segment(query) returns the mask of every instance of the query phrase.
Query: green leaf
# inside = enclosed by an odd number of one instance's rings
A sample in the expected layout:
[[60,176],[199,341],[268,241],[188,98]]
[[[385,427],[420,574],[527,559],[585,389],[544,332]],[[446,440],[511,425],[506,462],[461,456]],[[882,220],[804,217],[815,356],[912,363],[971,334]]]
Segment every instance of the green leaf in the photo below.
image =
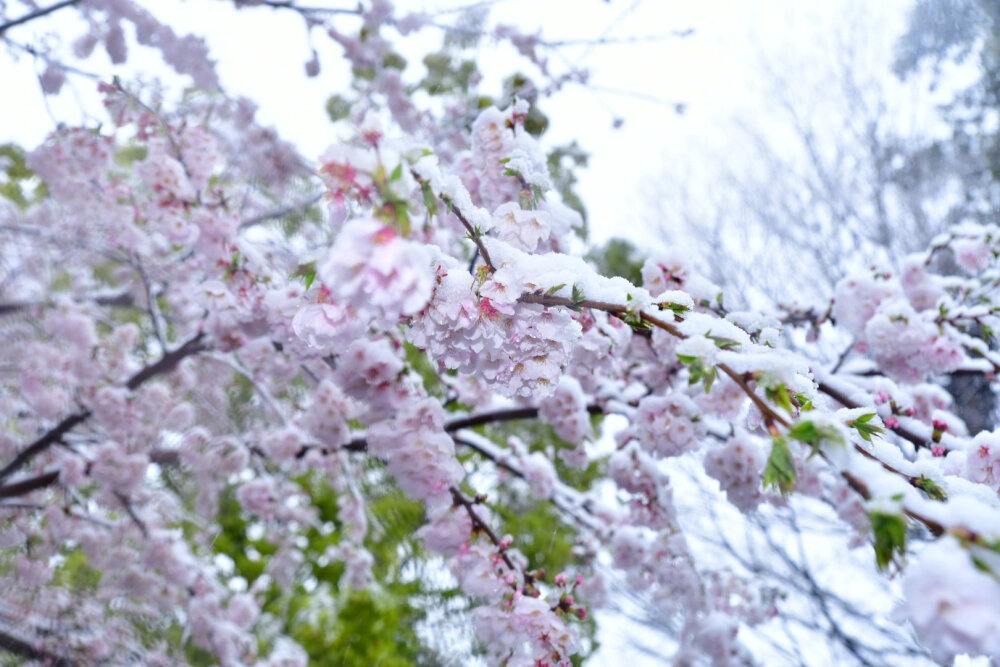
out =
[[425,207],[429,216],[435,215],[439,209],[436,196],[430,186],[426,181],[421,181],[420,184]]
[[811,400],[804,394],[800,393],[793,394],[793,398],[799,406],[801,411],[809,411],[814,409],[814,406]]
[[687,312],[691,309],[689,307],[681,304],[672,303],[668,302],[664,302],[660,304],[661,308],[666,308],[679,315]]
[[790,429],[788,435],[792,438],[799,441],[810,444],[816,443],[823,437],[813,421],[799,421]]
[[778,490],[783,496],[792,491],[797,477],[794,459],[785,438],[779,435],[773,438],[772,449],[767,462],[763,479],[764,485]]
[[893,561],[896,554],[904,555],[906,542],[906,523],[903,515],[876,511],[872,511],[869,515],[873,531],[876,562],[879,569],[885,571]]
[[389,181],[391,182],[399,180],[402,176],[403,172],[403,166],[400,162],[394,169],[390,175]]
[[564,287],[565,287],[565,283],[562,283],[551,287],[546,290],[545,295],[549,296],[553,295]]
[[847,426],[855,428],[863,439],[868,442],[872,442],[872,435],[881,435],[885,430],[880,427],[869,423],[877,414],[871,413],[860,416],[854,420],[846,422]]
[[943,489],[933,480],[923,475],[921,475],[917,484],[931,499],[941,501],[947,500],[947,495]]
[[770,387],[765,390],[765,394],[769,400],[786,410],[790,414],[794,414],[794,409],[787,389],[782,383],[775,387]]
[[445,388],[441,381],[435,365],[425,352],[413,344],[405,341],[403,345],[407,362],[412,369],[421,377],[425,390],[432,395],[443,395]]
[[305,285],[306,289],[310,289],[316,277],[316,262],[314,261],[303,263],[298,265],[295,271],[292,275],[293,278],[302,278]]
[[714,342],[717,347],[724,350],[737,347],[741,344],[736,340],[720,337],[713,336],[707,332],[706,337]]
[[351,103],[343,97],[335,94],[329,97],[326,104],[326,111],[331,121],[335,122],[347,118],[350,113]]
[[839,444],[844,444],[844,438],[835,428],[827,424],[823,424],[817,425],[814,421],[808,420],[803,420],[798,422],[790,429],[788,434],[791,438],[810,445],[811,449],[810,457],[819,452],[822,442],[827,441]]

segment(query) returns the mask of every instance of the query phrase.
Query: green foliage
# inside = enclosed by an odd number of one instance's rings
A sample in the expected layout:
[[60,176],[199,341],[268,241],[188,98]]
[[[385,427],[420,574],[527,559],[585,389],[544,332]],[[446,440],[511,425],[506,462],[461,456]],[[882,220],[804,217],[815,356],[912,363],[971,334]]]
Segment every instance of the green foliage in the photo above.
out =
[[421,377],[425,389],[431,396],[443,396],[446,392],[446,387],[442,383],[435,364],[426,353],[411,343],[404,341],[404,349],[407,363],[411,369]]
[[538,137],[545,133],[549,125],[549,118],[537,107],[538,91],[532,79],[521,73],[516,73],[503,80],[503,91],[498,105],[502,108],[508,107],[516,99],[526,100],[530,105],[524,123],[524,128],[530,135]]
[[605,243],[603,247],[597,247],[588,252],[587,259],[595,265],[600,274],[611,277],[616,276],[624,278],[635,285],[640,285],[642,281],[641,270],[644,258],[639,250],[628,240],[614,238]]
[[854,420],[848,421],[847,425],[856,429],[861,437],[866,441],[871,442],[873,435],[881,435],[884,431],[884,429],[876,425],[870,423],[872,419],[876,416],[875,413],[869,413],[861,416]]
[[[423,505],[408,499],[386,479],[378,463],[371,463],[358,480],[370,500],[368,505],[371,528],[365,542],[374,559],[373,574],[382,583],[376,591],[355,591],[339,586],[344,564],[325,558],[327,550],[340,544],[343,529],[337,518],[338,495],[320,474],[307,474],[295,480],[309,497],[317,513],[317,522],[306,532],[307,543],[303,551],[307,576],[287,589],[273,584],[266,590],[264,610],[278,621],[280,631],[298,641],[310,656],[310,665],[409,665],[436,661],[421,644],[415,629],[426,613],[415,601],[428,597],[424,577],[405,578],[402,571],[415,559],[426,559],[414,534],[425,521]],[[221,531],[212,544],[214,550],[231,558],[234,564],[234,574],[252,584],[264,573],[268,560],[277,550],[268,537],[250,538],[253,520],[245,518],[231,490],[220,498],[219,521]],[[446,602],[454,592],[436,590],[431,592]]]
[[785,409],[789,414],[794,415],[795,411],[792,402],[791,397],[786,386],[782,384],[774,386],[765,387],[765,395],[769,401]]
[[148,147],[141,145],[133,144],[122,148],[117,151],[115,158],[118,165],[127,167],[146,158],[148,153]]
[[588,236],[587,212],[582,200],[575,189],[577,182],[575,169],[587,166],[589,155],[574,141],[568,144],[554,148],[547,156],[547,162],[554,187],[559,192],[563,202],[568,206],[580,213],[583,221],[583,226],[575,230],[582,240],[586,240]]
[[793,425],[788,434],[791,438],[810,445],[811,449],[810,457],[819,452],[822,442],[827,441],[842,445],[846,444],[841,433],[832,426],[827,424],[818,424],[811,420],[801,420]]
[[688,367],[689,374],[688,385],[694,385],[704,381],[705,387],[705,394],[709,393],[714,382],[717,377],[717,369],[713,364],[705,365],[701,359],[694,356],[678,354],[676,358]]
[[783,437],[778,435],[773,438],[772,449],[767,462],[763,479],[764,485],[776,489],[784,496],[793,490],[797,475],[794,459],[788,446],[788,441]]
[[45,198],[48,193],[44,183],[36,179],[34,172],[29,169],[26,162],[26,154],[23,149],[11,143],[0,144],[0,197],[7,199],[22,209]]
[[345,98],[338,94],[334,94],[327,99],[326,106],[326,112],[333,123],[346,118],[350,115],[351,103]]
[[[527,444],[531,451],[543,451],[550,447],[556,451],[575,448],[574,445],[561,439],[549,425],[536,419],[490,424],[475,429],[494,442],[504,442],[511,436],[517,437]],[[569,486],[581,491],[588,490],[595,481],[601,478],[604,473],[604,458],[592,461],[583,469],[566,466],[559,456],[554,456],[553,462],[560,479]],[[601,415],[592,415],[591,420],[593,432],[598,432],[603,418]]]
[[90,567],[86,556],[80,548],[76,548],[68,552],[65,560],[57,569],[54,577],[55,581],[71,590],[77,595],[93,594],[96,590],[102,576],[100,571]]
[[558,511],[549,503],[513,499],[509,501],[492,504],[491,508],[500,518],[504,526],[504,533],[516,536],[516,546],[527,558],[532,568],[541,568],[553,575],[568,568],[573,562],[572,548],[574,543],[575,532],[563,520]]
[[426,91],[431,95],[441,95],[470,88],[473,77],[479,73],[474,60],[462,60],[458,61],[445,51],[439,51],[426,55],[423,60],[427,73],[418,86]]
[[336,667],[366,667],[370,665],[382,665],[386,667],[402,667],[417,664],[423,651],[413,627],[412,611],[391,595],[363,591],[350,591],[330,608],[308,609],[303,607],[299,618],[287,627],[290,636],[302,646],[310,656],[310,665]]
[[869,515],[873,531],[876,562],[879,569],[885,571],[893,561],[896,554],[905,555],[906,537],[906,523],[904,518],[901,514],[876,511],[871,511]]
[[925,475],[921,475],[918,480],[916,485],[924,491],[928,497],[934,500],[941,501],[947,500],[947,495],[943,488],[933,480]]
[[307,262],[297,265],[295,272],[292,274],[291,278],[301,278],[305,285],[306,289],[309,289],[314,281],[316,276],[316,260]]

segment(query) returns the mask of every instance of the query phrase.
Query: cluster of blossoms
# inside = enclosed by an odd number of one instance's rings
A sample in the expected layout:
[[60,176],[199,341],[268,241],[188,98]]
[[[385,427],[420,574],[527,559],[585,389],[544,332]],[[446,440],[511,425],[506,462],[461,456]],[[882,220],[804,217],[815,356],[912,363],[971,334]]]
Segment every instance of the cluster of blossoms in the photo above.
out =
[[[903,612],[932,657],[943,662],[962,652],[996,656],[1000,595],[1000,434],[969,435],[933,376],[964,370],[993,373],[1000,359],[974,331],[998,331],[997,228],[965,224],[894,273],[864,271],[839,282],[829,314],[853,342],[849,364],[831,366],[792,349],[775,317],[730,311],[720,291],[677,252],[647,259],[640,286],[602,276],[583,259],[564,254],[581,219],[555,193],[543,147],[525,128],[530,105],[518,99],[502,110],[460,96],[436,111],[415,106],[380,27],[406,32],[425,23],[380,0],[361,4],[359,35],[326,26],[369,87],[350,111],[356,136],[324,153],[316,176],[241,102],[204,100],[169,114],[119,86],[103,86],[112,129],[61,128],[28,156],[27,164],[49,190],[35,202],[0,209],[5,251],[0,316],[9,341],[0,358],[0,537],[12,567],[0,571],[5,596],[0,645],[38,661],[179,663],[204,650],[221,664],[304,665],[308,657],[275,620],[275,600],[332,568],[345,591],[376,586],[378,521],[367,494],[387,477],[425,512],[418,542],[442,561],[474,608],[469,618],[494,663],[567,665],[587,648],[579,626],[588,603],[601,599],[598,551],[680,629],[678,663],[743,664],[749,657],[740,635],[780,613],[773,590],[704,562],[675,503],[675,466],[691,460],[720,485],[729,503],[747,515],[796,493],[826,500],[885,568],[906,554],[908,533],[927,538],[903,576]],[[129,0],[81,2],[89,32],[75,47],[84,54],[102,42],[114,62],[126,57],[122,22],[203,88],[217,85],[201,42],[179,37]],[[572,564],[586,574],[547,581],[518,536],[503,536],[505,520],[495,497],[552,506],[578,534]],[[325,189],[326,202],[303,205],[321,221],[285,230],[259,228],[274,202],[285,203],[303,182]],[[574,447],[557,451],[525,436],[486,437],[471,427],[536,416]],[[591,458],[594,414],[625,419],[606,460]],[[948,254],[969,277],[944,276],[931,271],[937,254]],[[538,42],[505,28],[501,33],[537,63]],[[592,467],[606,474],[607,485],[563,482]],[[42,75],[48,90],[57,89],[57,71]],[[379,99],[389,112],[377,123]]]

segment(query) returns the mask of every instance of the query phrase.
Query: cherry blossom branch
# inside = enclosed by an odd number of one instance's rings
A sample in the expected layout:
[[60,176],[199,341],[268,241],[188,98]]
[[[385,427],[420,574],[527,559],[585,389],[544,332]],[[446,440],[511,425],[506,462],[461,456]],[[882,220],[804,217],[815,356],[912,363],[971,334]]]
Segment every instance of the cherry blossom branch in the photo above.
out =
[[144,521],[137,514],[129,498],[119,491],[114,492],[115,497],[119,500],[130,518],[136,525],[144,537],[148,537],[149,535],[148,529]]
[[125,384],[126,388],[133,391],[150,379],[158,375],[170,372],[185,358],[209,348],[204,342],[205,333],[200,332],[186,342],[180,347],[173,351],[166,354],[156,362],[142,369],[132,376]]
[[5,485],[0,487],[0,499],[16,497],[27,494],[38,489],[44,488],[51,485],[57,481],[60,474],[60,470],[52,470],[36,476]]
[[[443,428],[445,432],[451,433],[459,430],[492,423],[528,419],[536,419],[539,414],[539,407],[521,407],[517,408],[508,408],[485,412],[458,418],[446,422]],[[363,437],[357,437],[339,448],[347,451],[360,452],[367,450],[367,440]],[[587,411],[592,415],[604,414],[604,410],[600,405],[592,404],[587,406]],[[297,454],[297,458],[302,458],[313,446],[306,445]]]
[[[575,308],[587,307],[617,314],[628,312],[627,308],[620,305],[583,299],[576,301],[562,297],[546,295],[538,293],[526,293],[519,298],[521,302],[536,303],[548,306],[561,306]],[[761,398],[749,384],[746,378],[724,363],[720,363],[715,365],[734,381],[761,412],[767,423],[777,423],[787,429],[791,427],[791,423]],[[915,488],[925,492],[923,479],[908,475],[880,459],[857,444],[853,444],[853,448],[863,456],[878,463],[883,469],[900,477]],[[678,327],[644,311],[639,313],[642,321],[662,329],[680,339],[688,338]],[[942,535],[946,530],[940,523],[906,508],[905,514],[923,524],[936,535]],[[841,471],[841,475],[856,492],[867,500],[872,498],[871,492],[863,482],[846,471]]]
[[[526,479],[525,473],[509,461],[506,450],[501,449],[486,438],[473,432],[457,433],[453,438],[457,444],[467,447],[488,459],[511,474],[521,479]],[[580,515],[577,508],[590,513],[585,500],[576,490],[557,482],[555,491],[567,497],[563,500],[554,493],[549,500],[555,507],[582,526],[594,532],[599,532],[599,528],[593,519]]]
[[[451,212],[458,218],[465,228],[470,238],[476,246],[490,272],[496,271],[491,259],[488,251],[481,239],[482,234],[473,226],[465,215],[455,203],[453,199],[443,194],[439,194],[438,196]],[[411,169],[410,173],[422,188],[428,187],[428,181],[420,176],[415,170]]]
[[507,553],[509,546],[506,541],[501,540],[492,529],[474,510],[474,506],[485,501],[485,495],[478,495],[472,499],[468,499],[456,486],[449,487],[455,507],[460,506],[465,509],[471,520],[473,532],[482,532],[497,549],[499,555],[510,571],[521,573],[526,588],[533,588],[536,580],[535,575],[529,571],[523,571],[514,564]]
[[[89,419],[92,414],[89,409],[84,409],[66,417],[55,426],[23,449],[5,466],[0,471],[0,482],[32,460],[36,456],[62,440],[72,429]],[[132,376],[125,384],[126,388],[133,391],[149,380],[158,375],[170,372],[186,357],[206,349],[203,342],[204,334],[200,333],[175,350],[164,355],[157,362],[145,367]]]
[[36,456],[58,442],[60,442],[67,433],[78,425],[86,421],[91,415],[90,410],[84,410],[66,417],[55,426],[22,450],[13,460],[0,470],[0,482],[32,460]]
[[2,35],[8,30],[19,25],[21,25],[55,12],[61,9],[78,4],[83,0],[63,0],[47,7],[38,9],[25,15],[0,25],[0,35]]

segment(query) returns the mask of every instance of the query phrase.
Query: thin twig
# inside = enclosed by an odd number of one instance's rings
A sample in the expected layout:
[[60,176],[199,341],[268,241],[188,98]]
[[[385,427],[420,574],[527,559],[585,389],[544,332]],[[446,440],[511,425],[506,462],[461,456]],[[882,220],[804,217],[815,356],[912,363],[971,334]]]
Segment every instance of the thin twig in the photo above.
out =
[[38,9],[16,19],[13,19],[4,24],[0,25],[0,35],[12,28],[26,23],[36,19],[41,18],[58,10],[80,3],[83,0],[63,0],[48,7]]

